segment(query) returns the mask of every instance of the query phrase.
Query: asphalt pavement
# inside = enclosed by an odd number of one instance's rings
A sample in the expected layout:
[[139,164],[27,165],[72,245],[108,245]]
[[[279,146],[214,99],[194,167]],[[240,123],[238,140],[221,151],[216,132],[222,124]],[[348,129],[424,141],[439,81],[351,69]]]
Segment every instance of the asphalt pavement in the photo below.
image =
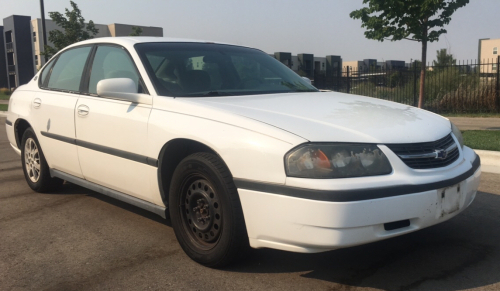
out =
[[26,184],[21,168],[20,158],[10,147],[5,134],[5,117],[0,119],[0,290],[261,290],[500,290],[500,175],[484,173],[476,200],[463,213],[447,222],[407,235],[361,246],[315,254],[299,254],[266,249],[253,250],[246,260],[221,270],[206,268],[190,260],[183,252],[177,242],[169,221],[142,210],[72,184],[66,184],[56,193],[41,194],[33,192]]

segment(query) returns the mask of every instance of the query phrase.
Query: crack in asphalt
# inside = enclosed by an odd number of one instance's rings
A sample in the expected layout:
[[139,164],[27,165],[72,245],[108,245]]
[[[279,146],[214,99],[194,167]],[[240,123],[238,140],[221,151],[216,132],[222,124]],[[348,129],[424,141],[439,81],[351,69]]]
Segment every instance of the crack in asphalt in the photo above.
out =
[[[397,287],[379,286],[377,287],[386,290],[404,291],[416,289],[424,283],[434,280],[443,280],[458,274],[480,263],[488,258],[494,251],[494,247],[487,245],[472,244],[468,242],[457,242],[449,247],[460,248],[470,251],[470,255],[457,265],[447,269],[438,270],[434,271],[429,275],[421,277],[408,284]],[[419,247],[405,248],[394,250],[377,261],[369,265],[365,268],[360,269],[352,268],[353,275],[338,279],[336,286],[330,286],[328,290],[352,290],[369,286],[375,287],[370,284],[364,286],[363,281],[371,277],[384,268],[400,261],[407,261],[407,258],[415,255],[413,250],[421,250],[422,246]],[[313,278],[319,278],[315,276],[309,276]],[[424,248],[432,247],[431,245]]]
[[86,197],[87,196],[77,196],[75,197],[66,197],[58,200],[52,203],[49,203],[33,209],[19,212],[9,216],[3,217],[5,218],[0,218],[0,223],[3,223],[18,219],[26,215],[33,214],[40,212],[46,209],[63,205]]
[[104,281],[120,271],[141,265],[149,261],[153,261],[162,259],[173,256],[179,253],[180,249],[168,251],[148,248],[144,253],[138,254],[132,257],[126,256],[118,258],[116,261],[112,261],[108,266],[112,266],[112,268],[107,268],[107,266],[98,270],[91,275],[79,280],[68,281],[62,282],[50,287],[43,289],[44,290],[81,290],[85,287],[89,287],[90,284],[95,285]]
[[36,193],[31,190],[27,192],[18,193],[13,195],[5,196],[0,197],[0,201],[2,200],[6,200],[14,198],[28,196],[32,195],[36,195]]
[[17,182],[21,180],[25,180],[24,176],[14,175],[16,176],[12,176],[7,178],[3,177],[2,179],[2,183],[0,185],[5,184],[7,183],[5,182]]
[[0,163],[14,162],[18,162],[17,161],[21,163],[21,159],[19,158],[15,159],[7,160],[0,161]]
[[15,170],[19,170],[23,169],[19,166],[13,166],[15,167],[1,168],[0,167],[0,171],[9,171]]
[[471,267],[476,265],[487,258],[493,251],[493,247],[485,245],[477,246],[465,243],[463,244],[458,244],[461,246],[472,251],[475,254],[469,258],[459,265],[451,269],[447,270],[443,270],[438,272],[434,275],[422,277],[422,278],[407,285],[402,286],[397,290],[400,291],[411,290],[416,288],[422,284],[428,281],[433,280],[442,280],[448,278],[457,274]]

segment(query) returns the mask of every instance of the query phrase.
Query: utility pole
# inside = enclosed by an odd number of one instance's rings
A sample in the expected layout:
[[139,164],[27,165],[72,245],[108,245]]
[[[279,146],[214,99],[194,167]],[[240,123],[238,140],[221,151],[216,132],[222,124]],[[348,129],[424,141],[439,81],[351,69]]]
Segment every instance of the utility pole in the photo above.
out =
[[418,106],[417,91],[417,60],[415,60],[413,66],[413,72],[414,70],[413,79],[414,83],[413,88],[413,92],[414,106],[416,107]]
[[[42,26],[43,44],[42,49],[43,47],[43,51],[45,51],[45,47],[47,44],[47,37],[46,32],[45,17],[44,8],[44,4],[43,0],[40,0],[41,18]],[[44,59],[46,63],[47,61],[47,57],[45,54]]]

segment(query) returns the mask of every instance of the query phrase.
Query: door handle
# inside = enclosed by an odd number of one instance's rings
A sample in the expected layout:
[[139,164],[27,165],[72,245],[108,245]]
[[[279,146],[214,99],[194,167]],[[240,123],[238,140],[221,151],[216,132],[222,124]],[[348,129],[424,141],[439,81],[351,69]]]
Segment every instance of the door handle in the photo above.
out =
[[77,109],[78,115],[83,116],[84,116],[88,115],[89,111],[89,107],[85,105],[79,105]]
[[34,108],[38,108],[41,106],[42,100],[40,98],[36,98],[34,99],[32,104]]

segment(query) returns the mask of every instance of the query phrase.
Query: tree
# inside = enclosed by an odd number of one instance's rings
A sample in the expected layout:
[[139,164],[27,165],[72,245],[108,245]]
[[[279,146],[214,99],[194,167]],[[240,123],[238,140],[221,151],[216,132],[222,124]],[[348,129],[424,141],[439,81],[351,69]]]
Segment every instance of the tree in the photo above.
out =
[[436,59],[438,60],[433,61],[433,66],[439,66],[437,67],[443,66],[447,66],[456,65],[456,59],[454,59],[452,54],[448,54],[447,51],[447,49],[441,49],[436,51],[437,53]]
[[419,60],[415,60],[410,64],[410,68],[413,69],[421,69],[422,62]]
[[62,29],[62,31],[57,29],[49,32],[49,41],[53,43],[54,47],[45,44],[43,55],[50,57],[57,53],[60,50],[67,46],[80,41],[93,38],[99,31],[95,26],[91,19],[88,24],[85,24],[85,20],[82,16],[80,10],[75,2],[71,1],[72,11],[65,9],[65,13],[66,17],[62,14],[58,12],[49,12],[49,15],[54,22]]
[[141,36],[143,31],[141,27],[135,26],[133,26],[132,29],[132,31],[130,35],[128,36]]
[[[469,3],[469,0],[363,0],[363,4],[368,4],[368,6],[350,13],[350,17],[354,19],[361,19],[362,23],[361,27],[366,28],[365,35],[368,39],[372,39],[380,41],[388,40],[392,41],[396,41],[404,39],[414,41],[421,42],[422,50],[422,63],[426,65],[427,55],[427,43],[437,41],[440,35],[447,32],[443,27],[451,21],[451,15],[458,9]],[[425,65],[421,66],[420,90],[418,107],[422,108],[424,100],[425,75],[426,71]]]

